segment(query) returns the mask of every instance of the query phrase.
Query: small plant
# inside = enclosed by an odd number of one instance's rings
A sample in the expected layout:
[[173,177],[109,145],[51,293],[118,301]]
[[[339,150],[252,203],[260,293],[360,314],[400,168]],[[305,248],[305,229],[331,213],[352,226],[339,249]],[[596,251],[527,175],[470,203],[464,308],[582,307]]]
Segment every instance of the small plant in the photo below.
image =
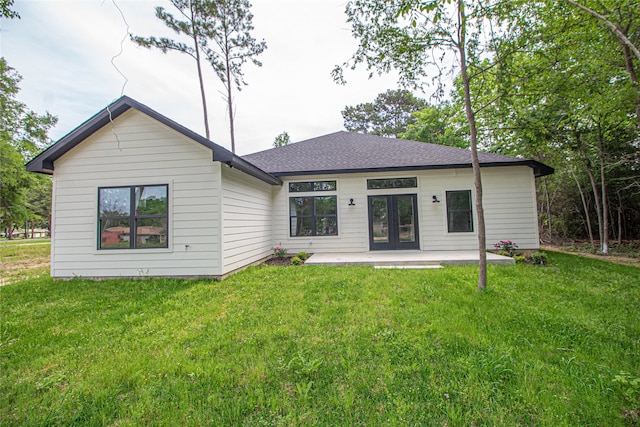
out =
[[494,246],[497,250],[506,252],[509,256],[513,257],[515,254],[516,249],[518,249],[518,245],[514,242],[510,240],[504,241],[502,240],[497,243]]
[[535,265],[547,265],[548,263],[548,259],[545,253],[541,252],[533,252],[529,257],[530,262]]
[[303,262],[303,261],[300,257],[296,255],[297,256],[292,257],[291,260],[291,264],[296,266],[302,264]]
[[296,254],[298,255],[295,255],[303,261],[306,261],[310,256],[310,254],[306,252],[303,251]]
[[274,249],[274,254],[276,257],[281,259],[282,258],[286,257],[288,254],[288,250],[282,247],[282,243],[280,243],[278,247],[277,245]]
[[640,377],[635,376],[628,372],[620,371],[619,374],[614,376],[613,383],[617,384],[621,390],[626,400],[631,404],[633,404],[639,400],[640,400]]
[[526,261],[526,257],[522,255],[516,255],[513,257],[516,263],[521,264],[525,262]]

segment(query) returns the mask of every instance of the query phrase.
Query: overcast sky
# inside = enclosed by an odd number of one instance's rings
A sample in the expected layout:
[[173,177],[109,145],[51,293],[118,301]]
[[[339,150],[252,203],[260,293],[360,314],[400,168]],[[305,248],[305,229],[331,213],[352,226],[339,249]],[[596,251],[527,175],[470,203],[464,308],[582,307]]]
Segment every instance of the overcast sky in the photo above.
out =
[[[112,60],[128,80],[123,93],[198,133],[205,135],[195,62],[187,55],[172,52],[167,54],[138,47],[128,40],[127,31],[137,35],[176,36],[154,16],[154,7],[161,4],[169,10],[173,7],[166,0],[36,1],[16,0],[14,7],[22,19],[1,20],[0,53],[23,77],[19,99],[38,114],[48,111],[59,118],[59,124],[49,133],[54,141],[60,138],[121,95],[124,79],[111,64]],[[372,101],[378,93],[397,88],[396,76],[369,77],[364,68],[346,73],[348,84],[343,87],[332,82],[330,73],[334,66],[350,58],[357,46],[344,15],[345,0],[254,0],[252,10],[254,17],[253,37],[267,41],[268,48],[259,58],[264,65],[260,68],[248,63],[244,67],[247,86],[235,95],[237,152],[242,155],[270,148],[276,135],[286,130],[294,142],[344,129],[341,111],[345,106]],[[205,68],[205,79],[212,141],[230,149],[226,104],[220,95],[224,88],[212,70]],[[431,94],[416,93],[425,98]],[[122,10],[124,20],[116,6]]]

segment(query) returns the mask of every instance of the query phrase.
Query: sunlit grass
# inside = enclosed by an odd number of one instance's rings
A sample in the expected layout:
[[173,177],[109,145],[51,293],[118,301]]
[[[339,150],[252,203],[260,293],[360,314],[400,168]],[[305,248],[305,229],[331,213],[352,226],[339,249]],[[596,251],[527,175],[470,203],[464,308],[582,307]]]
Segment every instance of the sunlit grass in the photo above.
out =
[[551,252],[551,268],[526,265],[490,267],[488,291],[476,292],[476,267],[449,267],[438,270],[378,270],[362,267],[253,267],[222,282],[154,279],[100,281],[31,279],[0,288],[0,424],[5,425],[245,425],[249,426],[296,425],[549,425],[631,425],[638,422],[640,384],[636,389],[632,380],[640,378],[640,269]]
[[48,275],[49,271],[49,265],[50,241],[47,239],[38,239],[34,240],[29,239],[25,240],[14,240],[10,241],[4,240],[0,241],[0,286],[6,284],[35,277],[42,277]]

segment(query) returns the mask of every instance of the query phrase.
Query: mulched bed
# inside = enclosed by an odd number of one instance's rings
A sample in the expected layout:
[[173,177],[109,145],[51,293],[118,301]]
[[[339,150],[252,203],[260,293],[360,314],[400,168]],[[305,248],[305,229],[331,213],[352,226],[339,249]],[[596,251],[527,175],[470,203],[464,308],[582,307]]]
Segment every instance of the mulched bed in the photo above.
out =
[[291,265],[291,258],[289,257],[285,257],[281,258],[273,257],[266,261],[265,264],[272,266],[286,266]]

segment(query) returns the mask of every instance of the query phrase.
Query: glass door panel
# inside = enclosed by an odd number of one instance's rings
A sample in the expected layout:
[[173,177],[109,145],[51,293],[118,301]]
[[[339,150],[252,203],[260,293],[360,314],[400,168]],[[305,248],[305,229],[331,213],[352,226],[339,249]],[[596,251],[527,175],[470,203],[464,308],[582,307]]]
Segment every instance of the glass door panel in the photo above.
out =
[[398,242],[416,242],[415,229],[415,220],[414,205],[412,196],[396,196],[398,227]]
[[394,195],[368,196],[369,208],[369,230],[370,250],[419,249],[419,244],[417,222],[417,195],[412,194],[408,195]]
[[389,209],[387,196],[383,197],[372,197],[370,200],[372,236],[373,243],[389,243]]

